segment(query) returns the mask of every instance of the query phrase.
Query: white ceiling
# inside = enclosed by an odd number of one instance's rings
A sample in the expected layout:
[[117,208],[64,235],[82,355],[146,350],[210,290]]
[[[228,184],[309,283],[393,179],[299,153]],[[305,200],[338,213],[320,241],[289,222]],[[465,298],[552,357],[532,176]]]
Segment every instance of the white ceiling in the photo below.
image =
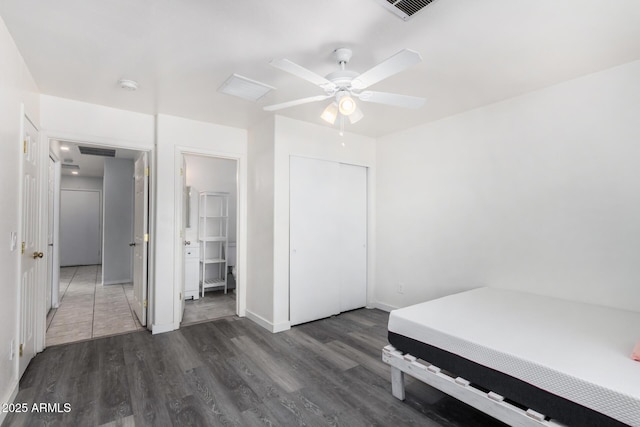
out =
[[[428,104],[417,111],[371,104],[362,105],[366,118],[346,129],[374,137],[430,121],[640,58],[640,0],[437,0],[405,23],[374,0],[253,0],[231,1],[191,0],[119,0],[99,1],[65,0],[1,0],[0,11],[42,93],[146,113],[163,113],[245,128],[274,114],[262,111],[262,106],[322,93],[318,87],[267,65],[272,58],[287,58],[324,76],[337,68],[331,54],[335,48],[345,46],[355,51],[348,68],[361,73],[405,47],[418,51],[424,62],[375,86],[371,89],[425,97]],[[218,93],[217,89],[233,72],[278,88],[257,103]],[[319,124],[325,101],[280,111],[282,115]],[[141,86],[137,92],[125,92],[116,85],[120,78],[136,79]]]

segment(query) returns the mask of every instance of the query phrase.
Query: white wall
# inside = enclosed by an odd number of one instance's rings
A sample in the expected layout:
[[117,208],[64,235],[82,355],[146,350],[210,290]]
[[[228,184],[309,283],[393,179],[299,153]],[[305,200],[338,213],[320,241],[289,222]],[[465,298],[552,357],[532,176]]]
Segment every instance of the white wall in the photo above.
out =
[[[228,241],[235,243],[236,239],[237,189],[237,162],[234,160],[203,156],[185,155],[186,167],[186,181],[187,185],[192,187],[192,191],[196,192],[205,191],[213,191],[229,193],[229,208]],[[197,218],[198,204],[198,197],[194,197],[195,203],[191,207],[196,219],[192,224],[186,235],[187,239],[197,240],[198,224]]]
[[76,189],[87,190],[91,189],[98,190],[103,190],[103,178],[99,177],[87,177],[68,175],[61,175],[60,186],[61,189]]
[[[177,220],[182,213],[182,178],[179,172],[182,167],[182,154],[199,154],[238,159],[239,199],[246,201],[247,146],[247,130],[240,129],[164,115],[157,115],[157,123],[156,178],[155,276],[162,279],[156,286],[154,321],[153,328],[154,333],[177,329],[179,324],[181,301],[179,296],[182,284],[182,267],[179,262],[182,258],[183,247]],[[246,204],[242,203],[239,215],[237,230],[238,252],[238,265],[246,266]],[[244,315],[244,302],[242,294],[246,288],[246,278],[241,274],[238,279],[240,314]]]
[[[25,111],[36,126],[40,126],[40,116],[38,90],[21,55],[1,18],[0,19],[0,157],[3,161],[0,170],[0,203],[3,207],[0,211],[0,269],[2,276],[0,283],[0,355],[0,402],[6,403],[12,401],[12,395],[17,392],[18,380],[18,359],[17,350],[18,346],[19,268],[20,250],[10,251],[10,236],[12,232],[19,232],[20,228],[19,207],[20,203],[19,189],[21,156],[21,104],[25,105]],[[14,353],[10,361],[10,344],[14,341]],[[0,411],[0,424],[7,413]]]
[[133,241],[133,226],[134,220],[133,215],[134,185],[134,163],[131,159],[105,158],[104,162],[103,219],[103,262],[102,267],[103,285],[132,282],[132,263],[133,249],[128,245]]
[[[640,311],[640,261],[640,125],[640,61],[631,63],[378,139],[377,157],[377,302],[389,306],[403,306],[484,285],[520,290]],[[397,293],[399,283],[404,284],[404,294]]]
[[137,149],[143,151],[153,150],[155,140],[155,121],[154,116],[73,100],[46,95],[41,95],[40,99],[42,122],[42,127],[49,137],[104,145],[116,147]]
[[[274,254],[273,317],[273,331],[279,331],[289,328],[289,174],[289,160],[291,156],[302,156],[368,167],[369,201],[373,207],[376,170],[376,148],[375,139],[346,132],[343,137],[339,136],[337,129],[308,123],[279,116],[275,116],[274,185]],[[373,259],[375,252],[375,237],[373,232],[375,221],[375,215],[371,207],[369,213],[370,232],[369,237],[369,288],[372,292],[375,281],[373,269]]]
[[248,211],[247,215],[248,223],[247,310],[247,317],[270,329],[273,321],[274,223],[274,148],[275,124],[273,119],[269,119],[249,129],[248,156],[249,167],[248,176]]

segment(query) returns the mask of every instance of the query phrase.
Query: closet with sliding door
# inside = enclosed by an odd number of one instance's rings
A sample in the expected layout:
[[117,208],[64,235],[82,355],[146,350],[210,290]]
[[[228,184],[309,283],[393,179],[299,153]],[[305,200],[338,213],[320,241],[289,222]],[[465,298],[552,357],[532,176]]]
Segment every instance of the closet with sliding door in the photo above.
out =
[[329,161],[291,156],[290,162],[290,325],[300,324],[366,306],[367,297],[367,167]]

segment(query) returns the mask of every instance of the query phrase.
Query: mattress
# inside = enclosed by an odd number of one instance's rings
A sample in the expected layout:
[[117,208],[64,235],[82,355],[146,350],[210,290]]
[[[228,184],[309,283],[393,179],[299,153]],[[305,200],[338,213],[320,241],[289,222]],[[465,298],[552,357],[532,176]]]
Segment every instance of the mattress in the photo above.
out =
[[629,425],[640,426],[640,363],[631,359],[630,354],[635,344],[640,338],[640,313],[563,300],[530,294],[491,288],[480,288],[392,311],[389,318],[389,332],[424,343],[505,374]]

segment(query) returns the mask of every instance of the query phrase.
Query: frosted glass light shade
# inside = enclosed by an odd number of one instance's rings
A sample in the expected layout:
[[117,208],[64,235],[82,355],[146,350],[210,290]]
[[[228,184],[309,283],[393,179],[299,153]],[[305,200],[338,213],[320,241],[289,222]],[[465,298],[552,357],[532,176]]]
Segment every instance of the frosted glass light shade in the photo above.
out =
[[320,117],[327,122],[333,125],[335,122],[338,115],[338,104],[335,102],[333,102],[327,106],[323,112]]
[[355,124],[356,123],[362,119],[364,115],[361,109],[356,107],[352,114],[351,113],[348,117],[351,124]]

